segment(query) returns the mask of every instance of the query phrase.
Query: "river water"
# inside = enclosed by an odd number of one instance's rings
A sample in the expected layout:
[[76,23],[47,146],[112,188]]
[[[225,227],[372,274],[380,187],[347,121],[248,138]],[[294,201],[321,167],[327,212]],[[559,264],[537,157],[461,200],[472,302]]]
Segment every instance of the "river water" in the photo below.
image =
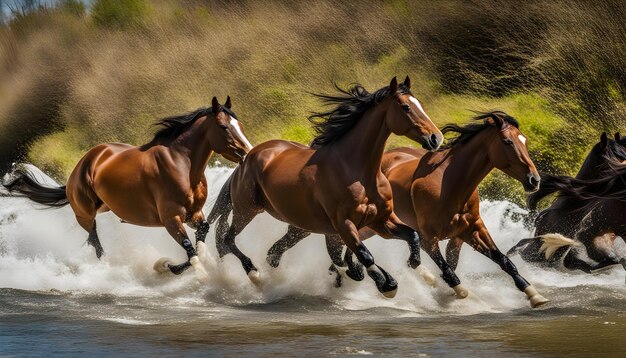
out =
[[[262,273],[263,287],[252,286],[234,255],[218,261],[211,230],[202,260],[210,276],[209,283],[200,283],[191,269],[179,277],[154,272],[151,265],[163,255],[184,261],[185,253],[163,229],[138,227],[122,223],[111,213],[98,216],[98,227],[105,255],[98,261],[92,248],[85,244],[87,234],[76,224],[70,208],[43,210],[20,198],[0,197],[0,355],[129,355],[294,356],[341,356],[366,355],[411,356],[562,356],[626,356],[626,290],[624,269],[614,268],[592,276],[535,268],[515,258],[519,271],[552,302],[533,311],[522,293],[516,290],[511,279],[490,261],[465,246],[456,272],[471,294],[464,300],[455,299],[441,278],[433,289],[405,265],[408,254],[406,243],[373,238],[365,242],[378,262],[400,282],[395,299],[382,298],[369,278],[361,282],[347,282],[338,290],[326,270],[330,264],[322,236],[313,235],[286,253],[279,268],[273,270],[265,261],[265,254],[272,243],[286,232],[286,225],[264,214],[256,218],[237,239],[241,249],[250,256]],[[524,211],[509,202],[482,202],[481,212],[502,252],[530,233],[520,222]],[[208,211],[231,169],[213,168],[207,171],[211,194],[207,204]],[[438,274],[433,262],[423,254],[424,265]],[[616,250],[626,251],[622,241],[617,241]]]

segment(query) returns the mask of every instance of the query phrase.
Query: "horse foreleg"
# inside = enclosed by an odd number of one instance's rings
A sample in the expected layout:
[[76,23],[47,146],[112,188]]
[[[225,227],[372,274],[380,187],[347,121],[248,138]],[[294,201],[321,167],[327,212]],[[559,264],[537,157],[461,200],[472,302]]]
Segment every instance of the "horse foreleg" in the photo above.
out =
[[344,275],[355,281],[361,281],[364,279],[363,266],[359,261],[355,262],[353,259],[354,253],[347,247],[342,260],[342,253],[345,246],[339,235],[326,234],[325,239],[328,252],[332,262],[329,272],[336,274],[336,288],[341,286]]
[[309,236],[312,233],[289,224],[288,228],[287,233],[276,242],[272,246],[268,251],[267,256],[267,261],[271,267],[278,267],[283,254],[305,238]]
[[474,224],[464,235],[462,238],[478,251],[489,258],[500,266],[502,270],[509,274],[512,278],[517,288],[521,291],[525,293],[530,301],[531,307],[536,308],[550,301],[545,298],[524,278],[520,275],[516,267],[511,260],[498,249],[490,235],[487,229],[482,222],[482,220],[478,220]]
[[207,252],[207,248],[205,243],[206,237],[209,231],[210,227],[209,223],[205,219],[204,215],[202,211],[198,211],[193,215],[188,223],[190,227],[196,230],[195,234],[196,244],[196,248],[198,256],[202,258],[205,252]]
[[348,247],[355,254],[357,258],[366,268],[368,274],[374,281],[379,291],[387,298],[394,298],[397,291],[397,283],[394,278],[379,266],[375,264],[373,256],[359,238],[359,233],[354,223],[350,220],[347,219],[343,222],[339,223],[336,227],[339,234],[344,242]]
[[468,290],[462,285],[460,280],[452,268],[444,259],[438,247],[438,240],[432,239],[428,236],[426,236],[422,238],[423,240],[423,248],[432,259],[442,272],[442,278],[454,291],[457,297],[462,299],[468,297]]
[[165,267],[175,274],[180,274],[191,266],[193,266],[197,276],[203,282],[208,280],[208,275],[201,263],[193,246],[191,241],[188,237],[180,217],[176,216],[163,223],[168,232],[185,250],[189,259],[181,264],[174,264],[167,259],[160,259],[154,266],[157,271],[164,271]]
[[391,214],[388,220],[384,222],[371,225],[370,228],[375,231],[384,238],[389,239],[398,239],[404,241],[408,244],[410,252],[407,263],[410,268],[415,269],[425,282],[432,286],[436,286],[436,280],[434,275],[427,269],[421,265],[420,250],[420,238],[418,233],[407,225],[403,224],[395,214]]

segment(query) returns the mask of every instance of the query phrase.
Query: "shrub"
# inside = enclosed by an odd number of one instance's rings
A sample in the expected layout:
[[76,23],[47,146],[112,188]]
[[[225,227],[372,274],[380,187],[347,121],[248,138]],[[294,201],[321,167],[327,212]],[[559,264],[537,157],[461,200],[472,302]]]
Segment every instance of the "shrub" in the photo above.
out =
[[92,5],[91,14],[95,22],[100,25],[110,27],[121,27],[138,25],[143,23],[151,11],[150,3],[146,0],[98,0]]

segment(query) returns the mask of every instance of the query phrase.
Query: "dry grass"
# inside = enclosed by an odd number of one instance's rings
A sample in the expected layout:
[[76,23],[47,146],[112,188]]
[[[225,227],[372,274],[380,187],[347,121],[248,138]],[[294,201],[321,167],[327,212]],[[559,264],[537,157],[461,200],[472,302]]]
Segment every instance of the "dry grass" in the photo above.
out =
[[[624,107],[626,53],[623,2],[607,1],[590,5],[586,2],[537,1],[522,7],[515,1],[367,1],[350,3],[328,0],[310,2],[288,1],[199,1],[150,1],[149,11],[124,26],[56,10],[40,11],[20,18],[0,31],[0,163],[5,164],[20,154],[63,179],[85,150],[100,142],[120,141],[138,144],[150,139],[154,119],[207,105],[214,94],[223,101],[229,94],[251,140],[256,143],[275,137],[307,142],[312,135],[306,116],[320,106],[308,92],[330,92],[333,80],[343,85],[358,82],[373,90],[387,84],[392,76],[412,75],[415,92],[438,125],[468,117],[467,109],[483,110],[501,107],[520,119],[529,134],[532,152],[544,170],[573,172],[599,131],[616,129],[626,121]],[[395,138],[391,145],[407,143]]]

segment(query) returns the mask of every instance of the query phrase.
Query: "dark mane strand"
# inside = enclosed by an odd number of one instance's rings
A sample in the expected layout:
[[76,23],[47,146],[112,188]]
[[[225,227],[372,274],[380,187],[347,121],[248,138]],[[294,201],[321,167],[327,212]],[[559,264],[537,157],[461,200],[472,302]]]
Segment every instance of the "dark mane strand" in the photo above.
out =
[[491,126],[485,120],[494,116],[497,116],[507,123],[519,129],[519,122],[513,117],[502,111],[492,111],[490,112],[475,112],[478,114],[470,119],[473,120],[483,120],[483,123],[469,123],[463,126],[455,124],[447,124],[441,129],[442,133],[455,133],[459,134],[448,141],[448,143],[442,146],[440,150],[451,148],[460,143],[464,143],[482,130]]
[[[380,89],[373,93],[369,93],[362,85],[356,84],[351,88],[344,90],[335,84],[335,88],[339,91],[339,95],[333,95],[313,94],[321,99],[327,105],[336,105],[336,108],[328,111],[314,113],[309,117],[309,121],[313,124],[316,136],[312,142],[311,146],[323,146],[331,143],[339,139],[353,128],[364,113],[367,110],[379,103],[390,95],[390,91],[388,86]],[[403,84],[398,84],[398,92],[402,94],[411,94],[410,90]]]
[[[210,114],[210,108],[203,107],[192,112],[182,115],[163,118],[154,123],[154,125],[163,127],[156,132],[152,141],[161,140],[169,140],[174,139],[180,135],[183,131],[194,123],[197,119]],[[233,117],[233,118],[237,118],[235,114],[231,110],[224,106],[220,109]]]

